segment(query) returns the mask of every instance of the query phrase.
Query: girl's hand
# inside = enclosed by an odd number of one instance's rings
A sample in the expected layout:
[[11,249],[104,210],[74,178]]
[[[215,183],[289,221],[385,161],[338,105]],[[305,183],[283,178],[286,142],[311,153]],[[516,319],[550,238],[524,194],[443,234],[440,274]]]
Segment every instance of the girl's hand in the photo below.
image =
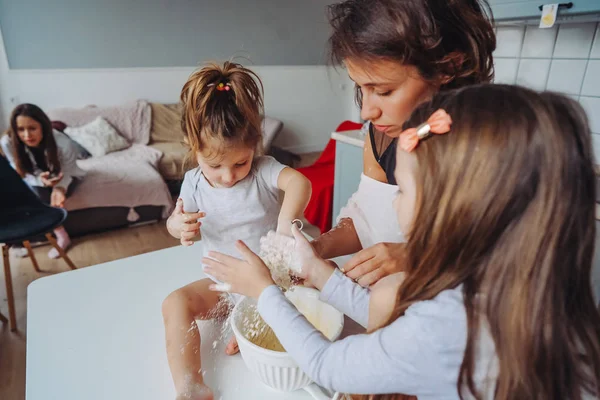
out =
[[319,256],[315,249],[307,239],[300,231],[294,223],[291,228],[291,232],[295,239],[294,259],[301,267],[301,271],[297,273],[298,277],[304,279],[306,283],[312,285],[321,290],[337,266],[331,261],[325,260]]
[[[228,292],[236,293],[257,299],[265,288],[275,283],[272,278],[268,268],[260,258],[255,254],[241,241],[236,241],[236,247],[243,257],[243,260],[216,252],[209,252],[208,257],[203,258],[202,262],[205,266],[205,272],[226,284]],[[210,289],[216,291],[223,291],[223,285],[216,285],[214,284],[209,286]]]
[[191,213],[185,213],[183,207],[183,201],[180,197],[177,201],[175,208],[171,215],[167,221],[167,229],[173,236],[179,238],[182,245],[189,246],[194,243],[192,239],[200,235],[200,230],[201,222],[197,220],[204,217],[205,213],[201,212]]
[[364,288],[375,283],[381,279],[395,273],[405,271],[405,243],[380,243],[366,249],[361,250],[350,259],[343,267],[343,272],[350,278],[354,280]]
[[45,171],[40,174],[40,178],[42,182],[42,184],[46,187],[54,187],[63,177],[63,173],[61,172],[56,176],[55,177],[51,177],[49,171]]
[[64,208],[64,203],[66,199],[66,190],[62,187],[54,187],[51,193],[51,206],[56,207]]

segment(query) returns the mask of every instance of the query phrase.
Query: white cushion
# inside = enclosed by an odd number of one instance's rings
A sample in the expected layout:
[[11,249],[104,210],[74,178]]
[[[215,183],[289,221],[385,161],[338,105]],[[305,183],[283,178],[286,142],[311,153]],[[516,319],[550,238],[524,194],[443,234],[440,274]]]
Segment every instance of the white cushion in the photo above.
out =
[[94,157],[98,157],[115,151],[122,150],[130,146],[129,142],[124,138],[102,117],[98,117],[91,122],[85,125],[77,127],[69,127],[65,128],[65,132],[70,138],[78,143],[83,147]]

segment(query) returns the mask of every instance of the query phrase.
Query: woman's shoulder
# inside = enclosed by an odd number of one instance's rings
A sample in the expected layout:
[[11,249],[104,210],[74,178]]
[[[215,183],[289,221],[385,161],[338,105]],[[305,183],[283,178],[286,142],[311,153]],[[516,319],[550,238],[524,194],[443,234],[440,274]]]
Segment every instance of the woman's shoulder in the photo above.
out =
[[10,134],[9,136],[8,132],[3,132],[0,136],[0,144],[3,145],[9,145],[11,141]]
[[68,136],[64,133],[55,129],[53,129],[52,134],[53,132],[54,139],[58,147],[68,147],[72,146],[73,142],[73,140]]
[[9,132],[5,132],[1,135],[0,140],[0,148],[2,152],[5,156],[9,156],[12,155],[12,140],[8,133]]

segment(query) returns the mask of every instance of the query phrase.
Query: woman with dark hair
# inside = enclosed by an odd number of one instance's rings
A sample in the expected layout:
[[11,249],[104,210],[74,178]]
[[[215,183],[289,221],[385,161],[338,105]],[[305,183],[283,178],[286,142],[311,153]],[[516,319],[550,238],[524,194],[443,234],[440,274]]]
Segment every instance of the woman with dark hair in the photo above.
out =
[[329,43],[332,63],[345,66],[350,77],[356,84],[356,99],[361,108],[361,118],[368,121],[368,135],[365,139],[363,175],[359,187],[339,216],[338,226],[313,241],[316,251],[325,258],[358,253],[340,270],[363,286],[369,286],[383,277],[404,269],[404,237],[396,222],[391,204],[397,190],[394,174],[397,138],[405,121],[415,108],[438,92],[473,84],[490,82],[493,76],[493,52],[496,44],[494,31],[485,0],[347,0],[329,6],[329,20],[333,30]]
[[[55,207],[63,207],[74,179],[84,175],[84,171],[78,168],[76,162],[79,151],[72,141],[65,134],[53,129],[50,119],[40,108],[32,104],[21,104],[13,110],[10,120],[10,127],[7,133],[0,141],[1,149],[13,167],[38,195],[45,202]],[[58,245],[65,250],[69,247],[71,242],[69,236],[63,226],[54,230]],[[51,258],[56,258],[60,255],[56,249],[51,249],[47,256]]]

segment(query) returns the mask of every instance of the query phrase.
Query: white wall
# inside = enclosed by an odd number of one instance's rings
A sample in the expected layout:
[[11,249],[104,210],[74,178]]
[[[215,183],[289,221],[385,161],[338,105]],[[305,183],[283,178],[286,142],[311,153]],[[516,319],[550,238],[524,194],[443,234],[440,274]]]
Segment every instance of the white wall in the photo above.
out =
[[[79,107],[91,104],[101,105],[114,105],[137,99],[144,99],[154,102],[177,102],[181,87],[195,67],[167,68],[87,69],[75,70],[9,70],[0,32],[0,126],[3,131],[7,126],[9,113],[15,105],[25,102],[36,104],[44,109],[60,107]],[[358,118],[353,99],[353,87],[344,70],[337,70],[323,66],[251,66],[263,80],[265,91],[265,114],[284,121],[284,129],[276,141],[276,145],[297,153],[319,151],[323,149],[336,126],[344,120]]]
[[557,24],[552,29],[541,29],[533,25],[499,26],[497,30],[498,47],[494,54],[496,73],[496,82],[523,85],[538,90],[549,90],[564,93],[579,101],[587,112],[592,131],[596,162],[600,164],[600,23],[591,22]]

